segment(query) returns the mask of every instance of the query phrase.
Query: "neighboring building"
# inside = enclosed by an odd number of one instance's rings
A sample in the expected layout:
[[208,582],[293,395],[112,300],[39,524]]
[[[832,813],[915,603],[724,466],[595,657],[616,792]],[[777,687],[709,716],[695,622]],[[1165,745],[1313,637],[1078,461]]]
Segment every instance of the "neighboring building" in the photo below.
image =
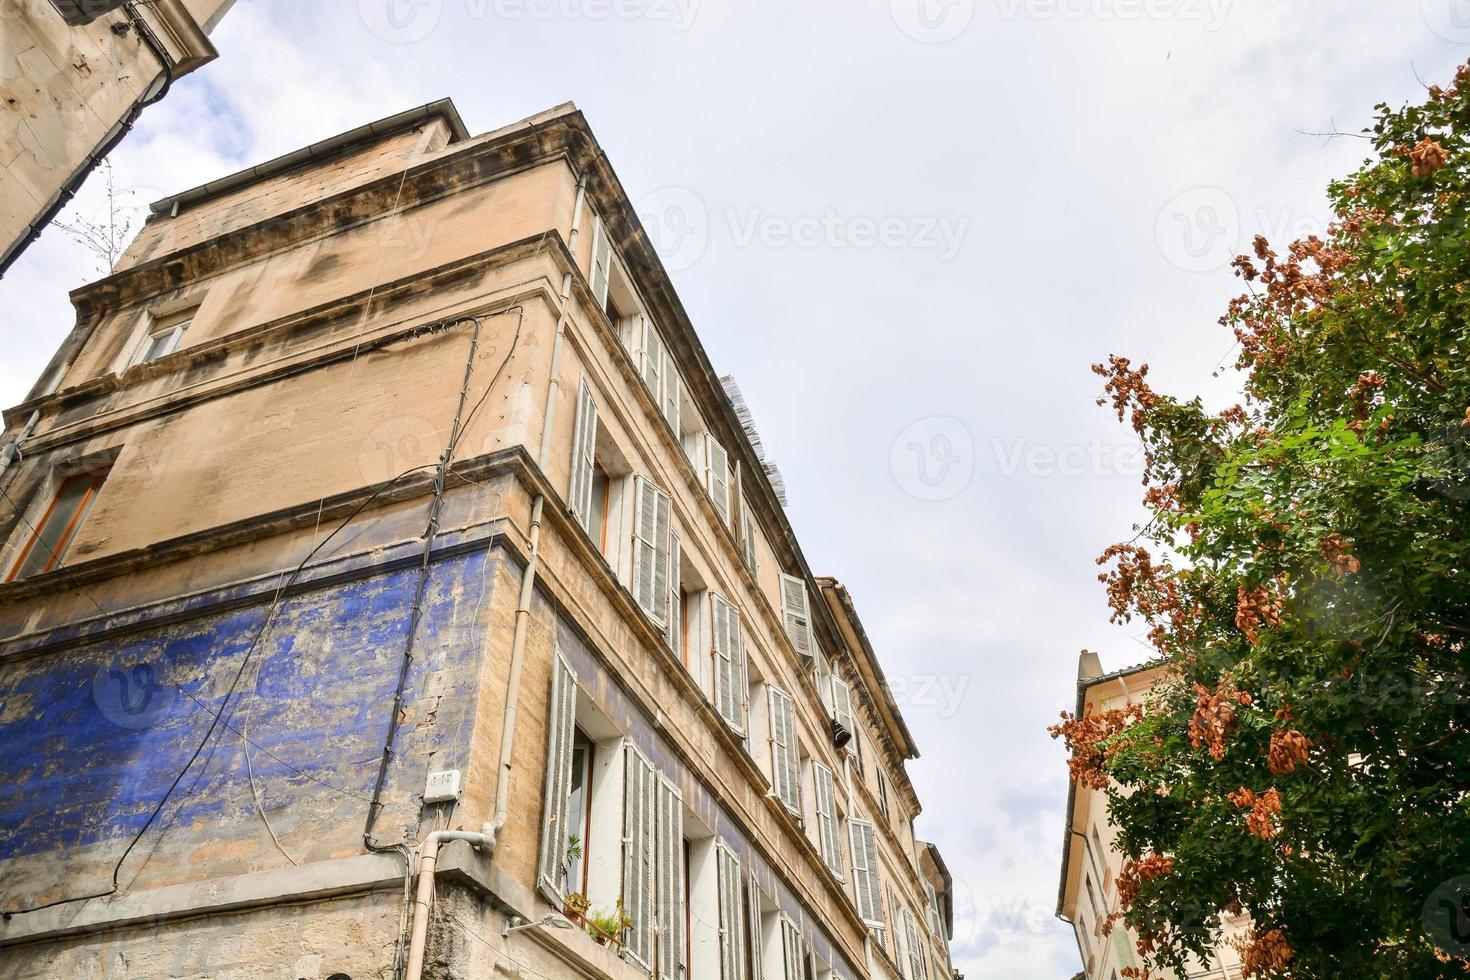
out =
[[[1104,920],[1119,910],[1116,882],[1125,858],[1113,847],[1115,828],[1108,819],[1106,793],[1072,783],[1068,793],[1066,834],[1063,843],[1057,915],[1072,924],[1085,970],[1080,976],[1092,980],[1121,980],[1124,969],[1141,967],[1136,936],[1119,920],[1107,936],[1101,931]],[[1161,674],[1162,666],[1156,662],[1105,674],[1096,654],[1084,651],[1079,659],[1075,716],[1099,712],[1142,702]],[[1184,975],[1192,980],[1241,980],[1240,956],[1230,942],[1246,930],[1248,919],[1238,919],[1227,923],[1227,934],[1208,963],[1199,963]],[[1175,973],[1154,971],[1165,980],[1175,977]]]
[[0,22],[0,146],[5,148],[0,160],[0,276],[68,202],[85,177],[127,132],[147,105],[162,99],[172,81],[218,56],[207,35],[235,0],[6,0]]
[[[750,430],[732,406],[629,201],[581,113],[567,105],[473,139],[447,100],[394,116],[162,201],[111,277],[73,292],[78,324],[27,401],[5,413],[7,439],[23,438],[0,481],[0,825],[0,955],[18,976],[248,976],[336,978],[464,976],[821,980],[944,980],[952,897],[938,850],[912,836],[919,803],[904,767],[916,750],[845,588],[810,574]],[[622,953],[567,925],[585,897],[594,912],[627,914]]]

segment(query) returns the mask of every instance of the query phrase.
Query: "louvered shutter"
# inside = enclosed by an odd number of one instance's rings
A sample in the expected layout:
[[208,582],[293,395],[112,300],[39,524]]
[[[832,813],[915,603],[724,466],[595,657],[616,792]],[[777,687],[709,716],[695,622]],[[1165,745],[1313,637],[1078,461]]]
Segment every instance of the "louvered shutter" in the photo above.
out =
[[681,436],[681,409],[682,405],[681,382],[671,355],[665,349],[665,362],[663,370],[663,381],[662,410],[676,437]]
[[753,576],[758,573],[757,552],[757,540],[756,525],[750,507],[741,499],[741,535],[742,559]]
[[904,926],[906,952],[905,973],[909,980],[927,980],[927,971],[926,960],[915,918],[910,909],[906,906],[901,910]]
[[876,930],[879,934],[880,942],[896,961],[900,958],[899,948],[900,944],[899,935],[900,925],[898,919],[898,906],[895,894],[891,883],[884,883],[884,893],[886,897],[886,913],[884,917],[887,928]]
[[1116,923],[1112,929],[1111,940],[1114,946],[1116,960],[1120,967],[1129,968],[1136,968],[1136,962],[1132,942],[1127,930],[1121,923]]
[[783,980],[804,980],[804,968],[802,960],[802,944],[799,930],[791,920],[783,916],[781,920],[781,926],[783,953]]
[[538,883],[557,899],[562,898],[569,828],[567,810],[570,791],[574,733],[576,683],[570,666],[557,649],[552,659],[550,691],[548,702],[548,742]]
[[589,286],[599,308],[606,308],[610,279],[611,255],[611,243],[600,217],[594,230],[591,260],[591,272],[589,278]]
[[762,928],[763,893],[752,870],[748,879],[747,908],[749,921],[748,925],[750,941],[750,972],[751,980],[763,980],[765,971]]
[[683,655],[682,591],[681,567],[682,553],[681,547],[678,537],[671,533],[669,551],[669,579],[665,636],[668,647],[677,655]]
[[798,779],[796,734],[792,699],[783,691],[771,685],[768,691],[772,761],[773,784],[777,797],[791,811],[800,812],[800,801]]
[[664,626],[667,614],[670,546],[670,497],[648,479],[636,478],[632,591],[636,602],[658,625]]
[[822,763],[813,761],[819,845],[823,861],[839,879],[843,876],[839,851],[835,807],[834,779],[832,771]]
[[729,524],[731,513],[729,457],[723,446],[716,440],[712,434],[706,433],[706,489],[722,522]]
[[655,403],[661,403],[663,388],[663,374],[665,366],[665,350],[659,333],[648,318],[640,315],[638,327],[642,334],[639,369],[643,380]]
[[942,937],[943,933],[941,926],[941,920],[936,891],[932,885],[925,882],[924,887],[930,931],[937,937]]
[[722,597],[712,594],[711,601],[715,654],[715,697],[717,710],[727,723],[738,732],[745,733],[744,692],[744,651],[738,610]]
[[741,898],[741,870],[739,858],[721,841],[717,841],[718,913],[721,970],[722,980],[744,980],[745,935]]
[[834,673],[831,678],[831,687],[835,720],[854,735],[851,744],[855,745],[857,738],[857,733],[852,713],[850,689],[846,682],[841,679]]
[[629,955],[647,969],[652,965],[654,875],[655,774],[652,766],[632,742],[624,740],[624,818],[622,895],[623,911],[630,921],[624,940]]
[[797,653],[802,656],[812,656],[813,650],[809,602],[805,583],[801,578],[782,573],[781,578],[781,601],[784,627]]
[[660,980],[680,980],[685,954],[685,870],[683,860],[683,813],[681,797],[676,787],[666,778],[660,777],[657,784],[656,855],[657,889],[657,975]]
[[849,825],[853,872],[854,897],[860,917],[871,926],[882,926],[882,912],[879,899],[877,859],[873,825],[868,821],[849,820]]
[[591,515],[593,492],[596,440],[598,421],[597,409],[589,386],[583,377],[579,389],[574,434],[571,467],[571,481],[568,505],[580,524],[590,532],[592,526]]

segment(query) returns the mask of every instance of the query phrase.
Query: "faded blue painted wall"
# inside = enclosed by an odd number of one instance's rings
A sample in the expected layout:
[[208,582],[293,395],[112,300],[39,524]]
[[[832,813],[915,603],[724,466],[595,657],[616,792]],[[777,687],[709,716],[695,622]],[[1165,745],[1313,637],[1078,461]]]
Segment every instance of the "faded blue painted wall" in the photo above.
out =
[[[246,741],[261,802],[285,848],[300,862],[357,852],[399,672],[417,570],[366,570],[365,577],[287,597],[251,657],[222,723],[124,868],[123,884],[157,883],[284,866],[286,861],[268,838],[247,779]],[[0,665],[0,896],[12,907],[107,887],[113,865],[200,741],[265,618],[269,592],[247,607],[224,611],[206,602],[188,618]],[[378,818],[377,839],[393,843],[417,817],[422,781],[437,749],[463,746],[468,740],[491,579],[484,550],[434,561],[406,695],[407,705],[385,799],[397,801]]]

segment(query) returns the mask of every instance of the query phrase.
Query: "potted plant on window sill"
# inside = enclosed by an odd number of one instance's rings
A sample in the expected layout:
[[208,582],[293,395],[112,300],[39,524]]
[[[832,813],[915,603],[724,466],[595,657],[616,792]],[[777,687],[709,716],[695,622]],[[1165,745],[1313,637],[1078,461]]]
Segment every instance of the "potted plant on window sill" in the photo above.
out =
[[569,892],[563,900],[563,913],[569,921],[579,928],[586,927],[586,914],[590,906],[590,901],[581,892]]
[[631,921],[624,913],[620,899],[612,912],[588,912],[585,917],[587,933],[600,945],[605,946],[612,943],[620,947],[622,944],[624,931],[631,925]]

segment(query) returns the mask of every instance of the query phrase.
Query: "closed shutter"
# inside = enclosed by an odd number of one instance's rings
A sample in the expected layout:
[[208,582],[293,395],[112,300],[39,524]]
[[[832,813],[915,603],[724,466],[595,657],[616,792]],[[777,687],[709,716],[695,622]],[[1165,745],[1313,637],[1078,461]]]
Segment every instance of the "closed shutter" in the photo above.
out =
[[722,841],[717,841],[718,912],[721,972],[722,980],[744,980],[745,937],[744,932],[745,918],[742,911],[741,894],[741,870],[739,858]]
[[670,497],[648,479],[636,478],[632,591],[636,602],[644,612],[660,626],[665,624],[667,615],[670,547]]
[[567,809],[570,790],[574,734],[576,683],[570,666],[558,649],[552,659],[550,691],[548,703],[548,741],[538,884],[558,899],[562,898],[569,830]]
[[943,937],[939,908],[936,891],[932,885],[926,882],[924,886],[930,930],[935,937]]
[[738,610],[721,596],[711,594],[712,619],[715,661],[714,679],[716,708],[721,717],[735,730],[743,734],[745,730],[744,693],[744,651]]
[[628,954],[646,969],[652,966],[654,874],[655,775],[652,766],[631,741],[624,741],[624,817],[622,901],[624,913],[630,921],[624,940]]
[[834,715],[836,721],[854,735],[851,743],[856,751],[857,733],[852,712],[850,690],[848,685],[834,673],[831,679],[831,685]]
[[665,367],[665,350],[660,336],[657,330],[646,316],[640,316],[637,329],[641,330],[643,338],[640,353],[640,374],[655,403],[661,403],[663,387],[663,374]]
[[790,919],[783,917],[781,921],[783,952],[784,980],[804,980],[804,966],[802,958],[802,944],[799,930]]
[[728,525],[731,517],[730,468],[728,453],[712,434],[706,433],[706,489],[721,521]]
[[1111,940],[1114,946],[1116,960],[1120,967],[1129,968],[1136,968],[1136,961],[1132,942],[1126,928],[1120,923],[1114,925],[1111,935]]
[[793,705],[792,699],[783,691],[771,685],[768,691],[773,782],[776,795],[785,806],[794,812],[800,812],[800,802],[797,747]]
[[610,279],[611,255],[611,242],[599,217],[594,231],[591,260],[591,273],[589,279],[590,289],[600,309],[606,308]]
[[681,384],[672,356],[665,349],[665,362],[663,370],[663,381],[662,410],[676,437],[682,436],[681,421],[681,407],[682,403]]
[[593,492],[596,442],[598,419],[596,406],[589,386],[584,377],[580,383],[574,434],[569,501],[569,507],[581,525],[590,533],[592,525],[591,512]]
[[822,763],[813,761],[819,845],[823,861],[838,878],[843,877],[838,843],[835,803],[834,781],[832,771]]
[[668,647],[677,655],[682,655],[683,649],[682,596],[681,563],[682,555],[681,546],[677,536],[671,533],[669,551],[669,580],[665,637]]
[[878,875],[878,864],[873,824],[867,821],[849,820],[849,825],[853,872],[854,897],[860,917],[871,926],[882,926],[882,912],[879,898]]
[[898,913],[899,906],[891,883],[885,883],[884,890],[886,897],[886,917],[888,938],[883,946],[897,962],[900,957],[900,940],[899,936],[900,928]]
[[797,653],[804,657],[811,656],[813,652],[809,603],[805,583],[801,578],[783,573],[781,577],[781,601],[784,627]]
[[909,908],[905,906],[902,910],[905,937],[906,953],[905,972],[908,980],[927,980],[927,970],[926,959],[915,917]]
[[752,870],[748,880],[748,907],[750,950],[750,972],[751,980],[764,980],[765,971],[762,928],[763,893]]
[[680,980],[685,956],[685,870],[683,860],[683,809],[679,790],[666,778],[659,778],[657,786],[657,815],[655,828],[657,885],[657,975],[660,980]]

